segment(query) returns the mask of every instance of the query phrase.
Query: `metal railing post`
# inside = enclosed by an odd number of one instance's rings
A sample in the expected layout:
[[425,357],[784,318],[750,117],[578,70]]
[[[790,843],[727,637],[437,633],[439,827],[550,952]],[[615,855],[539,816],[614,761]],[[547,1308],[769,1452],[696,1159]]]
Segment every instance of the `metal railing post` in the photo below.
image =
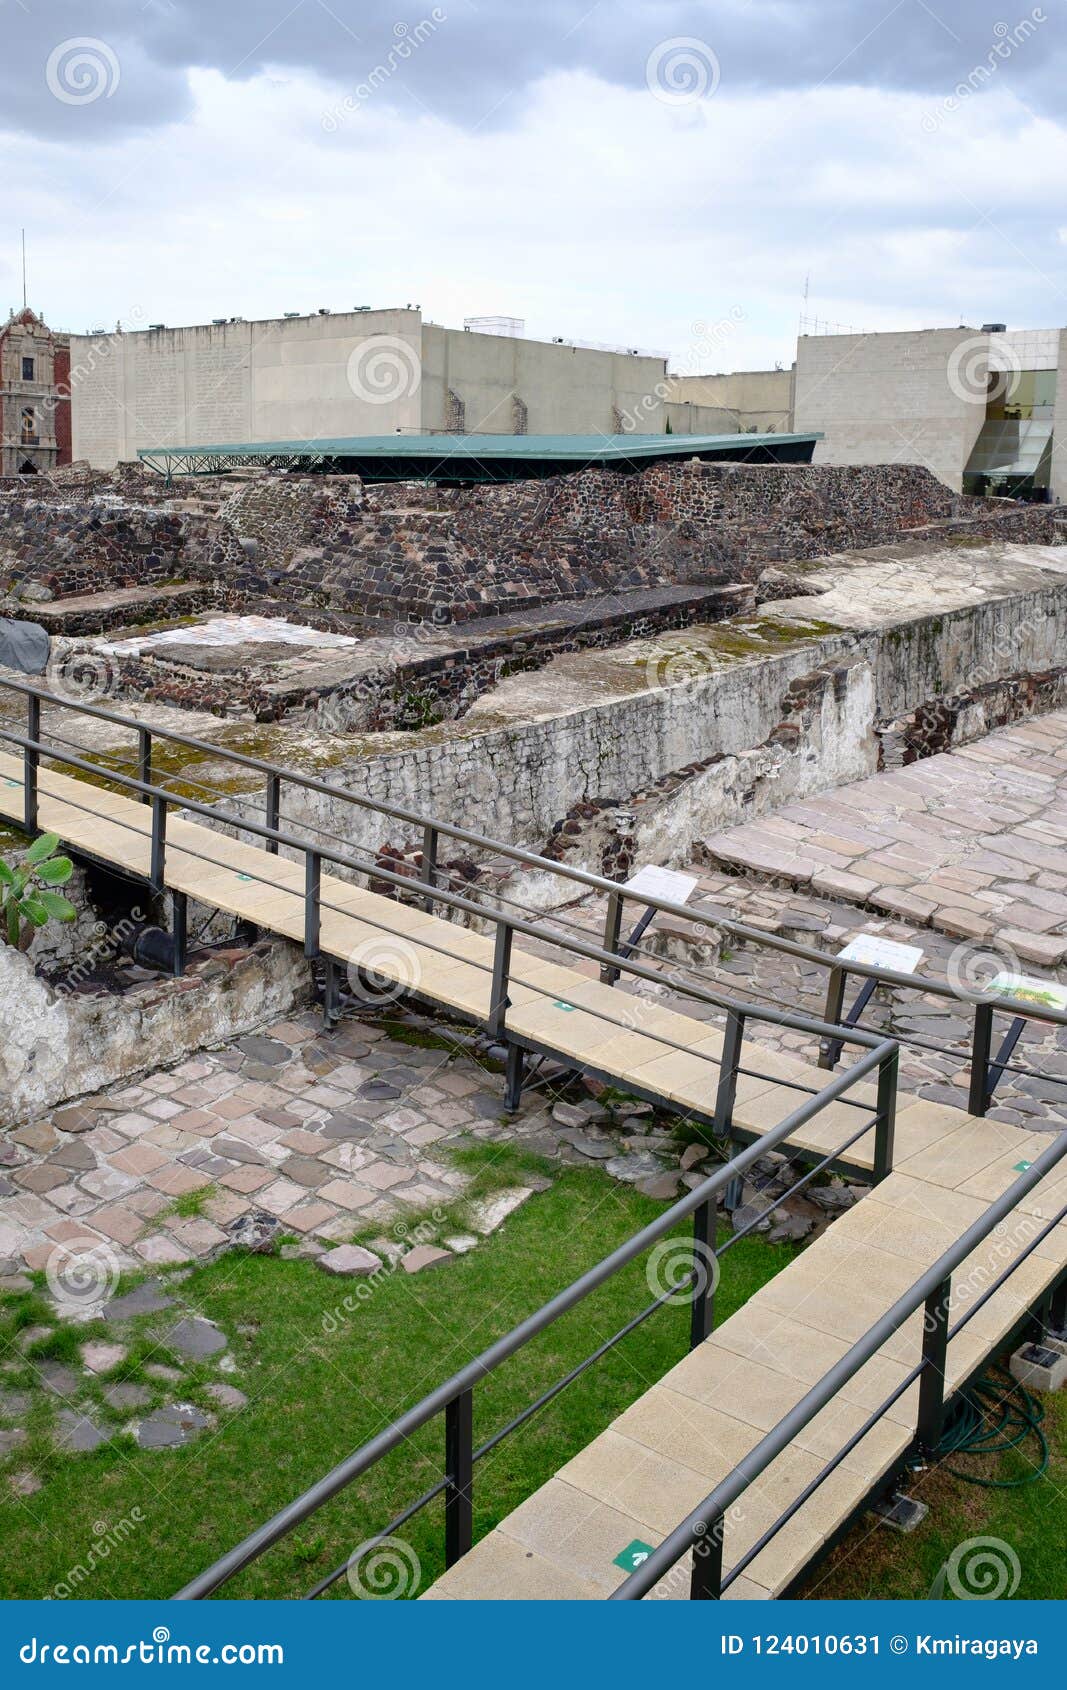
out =
[[[620,940],[623,911],[623,894],[616,890],[608,895],[605,925],[602,943],[602,949],[613,953],[617,952]],[[613,986],[619,977],[621,970],[606,964],[601,966],[600,977],[602,984]]]
[[943,1427],[945,1374],[947,1358],[949,1305],[951,1292],[951,1275],[930,1293],[924,1304],[923,1353],[924,1368],[920,1377],[917,1434],[921,1446],[928,1451],[935,1450],[940,1442]]
[[694,1544],[690,1592],[690,1600],[721,1599],[725,1521],[722,1513],[713,1516],[703,1537]]
[[[834,966],[829,973],[823,1021],[835,1025],[840,1024],[843,1013],[843,1006],[847,975],[847,970],[839,966]],[[827,1038],[820,1042],[818,1061],[818,1066],[823,1069],[832,1070],[840,1056],[841,1042]]]
[[493,1040],[499,1041],[504,1035],[508,1001],[507,994],[513,938],[513,930],[507,922],[498,919],[495,941],[490,1001],[487,1023],[487,1034]]
[[[739,1066],[744,1035],[745,1015],[739,1008],[728,1011],[714,1114],[714,1133],[730,1140]],[[730,1212],[739,1205],[743,1182],[736,1177],[729,1182],[724,1197],[724,1206]]]
[[305,916],[304,953],[307,958],[316,958],[320,953],[320,933],[321,859],[317,853],[309,850],[305,854]]
[[899,1049],[895,1049],[883,1058],[879,1065],[877,1087],[877,1106],[873,1168],[873,1180],[876,1185],[892,1173],[893,1163],[895,1119],[899,1062]]
[[[39,752],[26,746],[23,757],[24,814],[24,825],[27,833],[36,832],[38,827],[38,786]],[[39,696],[30,693],[27,698],[27,738],[39,744],[41,711]]]
[[[150,730],[144,727],[138,727],[138,779],[146,786],[152,786],[152,738]],[[141,795],[141,802],[147,804],[151,803],[151,794],[144,791]]]
[[[267,779],[265,807],[265,826],[278,832],[280,819],[280,798],[281,778],[279,774],[271,772]],[[266,840],[265,849],[267,853],[278,855],[278,839],[270,838]]]
[[714,1317],[713,1304],[715,1280],[713,1263],[716,1225],[716,1208],[714,1202],[706,1201],[693,1212],[693,1253],[694,1295],[691,1307],[690,1334],[690,1350],[698,1347],[712,1333]]
[[[432,889],[436,883],[439,836],[436,828],[428,824],[423,830],[421,881]],[[428,913],[433,913],[435,899],[430,895],[422,899],[422,907]]]
[[172,970],[174,977],[181,977],[185,973],[187,957],[187,896],[184,892],[172,891],[171,900],[173,950]]
[[451,1400],[445,1411],[445,1462],[448,1484],[445,1494],[445,1558],[447,1567],[451,1567],[471,1549],[473,1536],[473,1389],[467,1389]]
[[968,1109],[972,1116],[985,1116],[988,1105],[988,1081],[993,1025],[993,1004],[981,1001],[975,1004],[975,1015],[972,1039]]
[[161,796],[152,796],[152,816],[150,864],[149,879],[151,890],[156,893],[163,892],[165,880],[165,859],[167,816],[167,800]]

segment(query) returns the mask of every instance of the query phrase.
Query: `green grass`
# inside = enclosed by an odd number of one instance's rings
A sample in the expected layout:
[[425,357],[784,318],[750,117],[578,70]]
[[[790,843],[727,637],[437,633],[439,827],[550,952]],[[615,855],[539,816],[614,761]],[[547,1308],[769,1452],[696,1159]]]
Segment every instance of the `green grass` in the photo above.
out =
[[[595,1170],[570,1170],[514,1214],[492,1239],[451,1265],[416,1276],[390,1272],[364,1302],[353,1295],[359,1282],[332,1279],[310,1262],[232,1253],[183,1281],[181,1297],[227,1331],[239,1371],[221,1376],[209,1364],[188,1370],[179,1395],[209,1407],[203,1386],[212,1377],[228,1378],[249,1395],[249,1406],[182,1450],[148,1453],[126,1436],[90,1455],[63,1458],[50,1449],[43,1392],[27,1420],[32,1442],[5,1463],[10,1472],[28,1464],[48,1474],[43,1490],[23,1501],[5,1494],[0,1505],[0,1597],[46,1596],[86,1555],[103,1527],[114,1536],[110,1552],[77,1593],[85,1597],[163,1598],[663,1209]],[[680,1358],[687,1347],[688,1308],[665,1307],[476,1467],[475,1532],[481,1536]],[[411,1439],[226,1587],[232,1597],[291,1597],[308,1588],[441,1475],[444,1423],[439,1419]],[[475,1439],[480,1443],[650,1301],[642,1257],[487,1378],[475,1396]],[[729,1252],[716,1301],[720,1319],[731,1313],[795,1253],[753,1237]],[[439,1498],[402,1530],[423,1566],[423,1588],[442,1570],[443,1508]],[[136,1324],[129,1373],[139,1377],[151,1349],[148,1333],[166,1328],[158,1315]]]
[[[875,1598],[887,1599],[927,1598],[941,1570],[959,1545],[974,1537],[999,1538],[1018,1558],[1020,1575],[1016,1599],[1062,1600],[1065,1590],[1062,1546],[1067,1542],[1067,1396],[1063,1391],[1040,1397],[1050,1449],[1049,1472],[1036,1482],[1009,1489],[993,1489],[972,1485],[949,1473],[944,1465],[907,1480],[905,1490],[928,1504],[931,1513],[915,1532],[905,1537],[864,1517],[821,1567],[812,1572],[799,1595],[826,1599]],[[996,1457],[954,1456],[951,1466],[988,1480],[1017,1480],[1033,1470],[1034,1443]]]

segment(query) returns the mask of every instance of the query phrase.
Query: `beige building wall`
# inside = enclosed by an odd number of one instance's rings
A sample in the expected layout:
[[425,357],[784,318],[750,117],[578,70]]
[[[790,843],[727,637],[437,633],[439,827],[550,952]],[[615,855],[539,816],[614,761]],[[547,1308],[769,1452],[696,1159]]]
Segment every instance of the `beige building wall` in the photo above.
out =
[[792,394],[793,374],[792,370],[764,370],[702,375],[676,375],[669,378],[668,400],[725,412],[732,415],[736,429],[784,433],[792,432]]
[[418,428],[421,321],[418,312],[399,310],[145,330],[98,337],[71,337],[73,454],[103,468],[135,456],[138,448],[165,445],[206,445],[388,433],[399,427]]
[[105,469],[147,447],[380,435],[463,427],[466,432],[609,434],[618,431],[664,432],[664,359],[454,330],[423,322],[416,310],[395,310],[158,329],[72,338],[73,454]]
[[740,432],[737,415],[734,411],[686,401],[682,402],[669,400],[664,405],[664,432],[669,419],[672,432],[678,435],[716,435],[735,434]]
[[1052,499],[1057,502],[1067,502],[1067,329],[1061,329],[1058,339],[1058,372],[1053,424],[1053,439],[1050,488]]
[[861,335],[803,335],[798,340],[795,382],[794,431],[821,431],[825,437],[815,448],[815,462],[832,464],[921,463],[953,490],[961,491],[963,470],[985,419],[985,391],[980,377],[990,338],[971,328]]

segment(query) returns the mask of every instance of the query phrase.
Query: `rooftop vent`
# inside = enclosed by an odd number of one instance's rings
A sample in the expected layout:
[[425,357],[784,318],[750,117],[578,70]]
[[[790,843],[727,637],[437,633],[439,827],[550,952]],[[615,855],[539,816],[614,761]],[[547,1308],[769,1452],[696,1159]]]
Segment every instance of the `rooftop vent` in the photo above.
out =
[[986,333],[1007,333],[1007,324],[1000,322],[990,322],[982,325],[981,332]]

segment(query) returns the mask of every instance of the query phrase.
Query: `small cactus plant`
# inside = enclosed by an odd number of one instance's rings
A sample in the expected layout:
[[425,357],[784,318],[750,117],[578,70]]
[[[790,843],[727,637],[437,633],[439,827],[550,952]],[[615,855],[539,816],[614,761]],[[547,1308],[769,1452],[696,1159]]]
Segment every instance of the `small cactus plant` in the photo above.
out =
[[73,871],[73,864],[68,857],[55,855],[60,840],[56,834],[44,834],[36,839],[19,863],[9,863],[0,856],[0,942],[23,951],[28,949],[35,931],[51,921],[69,922],[76,919],[77,912],[72,903],[53,889],[68,882]]

